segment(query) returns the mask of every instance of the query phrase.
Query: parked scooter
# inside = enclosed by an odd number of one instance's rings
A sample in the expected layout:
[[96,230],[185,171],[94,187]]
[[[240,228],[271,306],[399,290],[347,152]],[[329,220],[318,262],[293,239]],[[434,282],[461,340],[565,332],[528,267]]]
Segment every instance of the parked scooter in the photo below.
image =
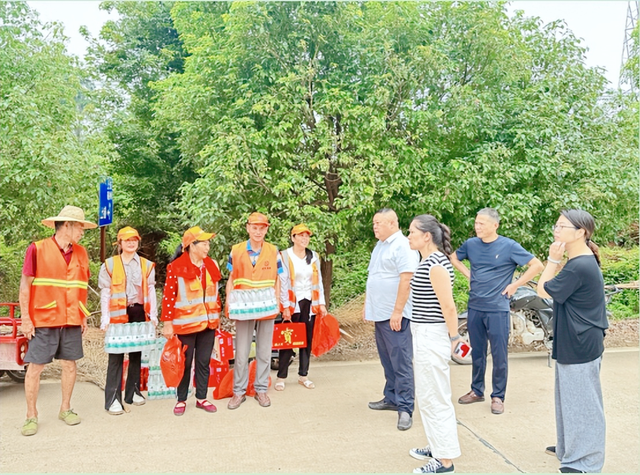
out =
[[[553,331],[553,300],[549,298],[541,298],[536,291],[537,282],[529,280],[528,285],[520,286],[510,299],[510,324],[509,345],[518,344],[536,346],[536,342],[541,342],[546,348],[550,357],[552,349]],[[468,343],[467,318],[467,311],[458,315],[459,333]],[[623,290],[613,286],[605,286],[606,304],[610,302],[612,296]],[[463,358],[452,354],[452,360],[459,364],[463,365],[472,363],[471,354]],[[611,313],[607,311],[607,318]]]

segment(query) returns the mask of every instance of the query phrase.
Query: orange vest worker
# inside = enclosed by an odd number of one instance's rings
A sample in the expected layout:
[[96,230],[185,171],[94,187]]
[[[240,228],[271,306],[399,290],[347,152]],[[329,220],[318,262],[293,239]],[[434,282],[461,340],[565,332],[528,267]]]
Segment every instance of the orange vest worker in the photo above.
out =
[[36,242],[36,274],[31,286],[31,296],[29,304],[29,313],[35,327],[39,328],[46,327],[75,326],[81,325],[84,318],[88,317],[90,313],[86,308],[89,273],[89,262],[86,248],[74,243],[71,261],[67,264],[54,240],[50,238]]
[[[110,319],[110,324],[128,323],[126,289],[126,276],[121,256],[117,255],[109,258],[105,262],[105,267],[107,272],[111,278],[111,296],[109,305]],[[148,279],[155,266],[154,263],[144,258],[140,257],[140,262],[142,278],[141,287],[143,298],[143,303],[145,314],[145,320],[149,322],[149,317],[151,305],[149,298]]]

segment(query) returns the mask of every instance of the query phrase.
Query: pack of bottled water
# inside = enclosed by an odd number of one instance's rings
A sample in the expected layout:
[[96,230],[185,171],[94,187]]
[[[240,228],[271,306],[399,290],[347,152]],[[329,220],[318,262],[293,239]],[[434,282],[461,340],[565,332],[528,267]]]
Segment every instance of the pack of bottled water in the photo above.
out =
[[245,320],[258,319],[275,315],[279,310],[278,302],[276,298],[275,290],[272,286],[267,288],[253,289],[234,289],[227,297],[230,319]]
[[119,324],[110,324],[107,329],[104,346],[106,353],[116,354],[142,351],[150,347],[155,340],[155,327],[151,321],[139,322]]

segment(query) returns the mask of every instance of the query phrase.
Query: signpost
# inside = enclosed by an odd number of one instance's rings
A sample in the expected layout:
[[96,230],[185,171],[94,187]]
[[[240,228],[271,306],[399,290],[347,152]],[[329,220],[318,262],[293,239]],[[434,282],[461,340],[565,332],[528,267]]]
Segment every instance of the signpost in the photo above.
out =
[[106,249],[105,245],[106,235],[106,226],[112,224],[113,218],[113,191],[112,178],[110,177],[104,176],[100,178],[99,189],[99,221],[101,240],[100,254],[102,263],[106,258]]

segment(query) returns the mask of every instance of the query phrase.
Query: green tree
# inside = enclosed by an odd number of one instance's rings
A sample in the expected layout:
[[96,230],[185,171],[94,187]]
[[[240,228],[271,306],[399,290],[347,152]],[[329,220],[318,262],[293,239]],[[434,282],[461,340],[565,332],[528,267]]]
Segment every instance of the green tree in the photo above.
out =
[[161,238],[176,226],[172,205],[181,184],[193,180],[193,174],[188,164],[182,164],[175,133],[150,127],[156,96],[148,84],[162,79],[172,72],[182,73],[184,57],[182,45],[169,14],[173,2],[102,2],[100,8],[117,14],[117,19],[106,22],[96,40],[85,31],[85,36],[91,44],[87,58],[95,83],[100,85],[95,94],[99,99],[102,124],[116,151],[106,167],[114,179],[114,203],[115,225],[125,223],[136,227],[147,234],[144,240]]
[[61,25],[55,23],[42,25],[37,16],[25,2],[1,2],[0,7],[0,224],[0,234],[8,245],[42,236],[45,230],[39,223],[41,219],[54,215],[67,203],[83,207],[91,218],[97,210],[97,185],[103,157],[111,152],[101,135],[92,133],[87,123],[88,110],[82,105],[87,89],[82,84],[84,76],[75,58],[66,53]]
[[[633,134],[620,137],[621,147],[610,142],[619,113],[602,100],[606,83],[601,71],[584,66],[584,48],[561,21],[542,27],[539,19],[505,15],[504,3],[446,2],[422,3],[245,2],[225,4],[176,3],[170,12],[186,52],[184,71],[157,82],[156,128],[175,132],[182,155],[199,175],[195,181],[182,184],[179,206],[184,220],[214,227],[225,239],[218,240],[218,252],[243,234],[243,216],[257,208],[274,216],[273,235],[286,236],[290,225],[303,220],[313,225],[324,256],[330,259],[336,248],[347,249],[360,239],[370,240],[369,223],[374,210],[385,205],[396,208],[405,227],[414,214],[432,212],[453,228],[455,245],[470,235],[475,212],[486,205],[498,208],[505,218],[503,231],[539,253],[545,248],[551,234],[547,230],[564,206],[581,206],[604,220],[603,237],[609,239],[637,213],[637,168],[620,173],[614,163],[632,164]],[[330,266],[325,268],[325,282],[330,283]]]

